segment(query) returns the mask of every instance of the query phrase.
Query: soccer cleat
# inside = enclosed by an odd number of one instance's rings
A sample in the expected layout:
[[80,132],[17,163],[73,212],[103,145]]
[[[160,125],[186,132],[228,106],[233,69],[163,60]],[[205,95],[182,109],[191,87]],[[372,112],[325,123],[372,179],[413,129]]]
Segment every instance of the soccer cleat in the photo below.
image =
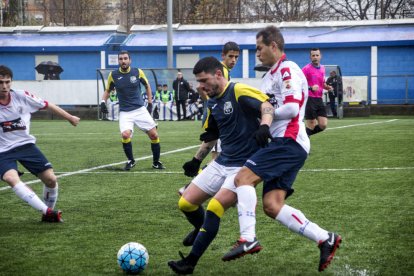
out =
[[230,261],[241,257],[247,254],[252,254],[257,253],[262,250],[262,247],[259,242],[256,238],[251,242],[249,242],[244,239],[240,238],[235,244],[231,250],[222,257],[223,262],[224,261]]
[[48,208],[46,214],[42,215],[42,220],[40,221],[44,222],[57,223],[62,223],[63,221],[62,217],[61,216],[62,212],[60,210],[56,211],[50,208]]
[[185,238],[184,238],[182,242],[184,246],[192,246],[199,232],[199,229],[194,229],[193,231],[189,232]]
[[178,261],[170,261],[168,262],[168,266],[176,273],[181,275],[192,274],[193,274],[193,272],[195,267],[188,262],[187,258],[184,257],[182,253],[183,252],[179,252],[180,256],[182,259]]
[[135,167],[136,163],[135,160],[128,160],[126,164],[125,165],[124,169],[125,171],[129,171],[131,168]]
[[154,162],[152,166],[152,168],[161,170],[166,168],[164,166],[160,161],[156,161],[158,162]]
[[320,248],[320,258],[319,269],[318,269],[320,272],[327,268],[334,256],[337,248],[339,248],[339,246],[342,240],[341,236],[334,233],[328,233],[329,236],[327,240],[324,241],[319,243],[318,247]]

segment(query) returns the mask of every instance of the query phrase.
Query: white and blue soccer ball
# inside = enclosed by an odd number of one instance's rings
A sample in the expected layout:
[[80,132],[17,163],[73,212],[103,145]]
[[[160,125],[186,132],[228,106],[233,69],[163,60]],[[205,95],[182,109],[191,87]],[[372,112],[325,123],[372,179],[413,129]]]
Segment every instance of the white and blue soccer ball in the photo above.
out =
[[118,252],[117,257],[117,261],[122,270],[129,274],[136,274],[140,273],[145,270],[148,264],[149,258],[148,252],[146,248],[142,244],[134,242],[129,242],[121,247]]

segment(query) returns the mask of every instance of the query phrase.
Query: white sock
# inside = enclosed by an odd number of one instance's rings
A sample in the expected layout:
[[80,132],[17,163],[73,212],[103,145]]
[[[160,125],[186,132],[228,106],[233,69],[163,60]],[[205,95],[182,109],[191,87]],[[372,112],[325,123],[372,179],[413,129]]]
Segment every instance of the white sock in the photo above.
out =
[[320,227],[316,224],[308,220],[305,216],[301,211],[289,206],[285,204],[280,211],[276,218],[277,221],[286,226],[292,231],[296,233],[300,234],[318,243],[327,239],[328,239],[328,232]]
[[50,188],[46,186],[44,186],[43,193],[43,198],[44,202],[49,208],[54,209],[55,206],[57,201],[58,195],[58,184],[57,182],[55,188]]
[[242,185],[236,189],[238,200],[238,205],[237,203],[240,231],[240,237],[250,242],[254,240],[256,236],[255,227],[256,222],[255,213],[256,206],[257,202],[256,191],[254,187],[249,185]]
[[45,214],[48,208],[42,200],[27,186],[22,182],[19,182],[18,184],[13,187],[13,191],[15,192],[17,196],[29,204],[29,205]]

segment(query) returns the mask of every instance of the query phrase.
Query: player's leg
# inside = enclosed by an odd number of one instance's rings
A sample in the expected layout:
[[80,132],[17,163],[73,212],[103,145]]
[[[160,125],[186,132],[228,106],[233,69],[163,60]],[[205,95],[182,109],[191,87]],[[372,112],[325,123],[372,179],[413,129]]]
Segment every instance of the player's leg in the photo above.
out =
[[179,209],[183,212],[189,222],[193,225],[194,229],[186,235],[186,236],[183,240],[183,246],[191,246],[193,243],[203,223],[205,213],[202,203],[212,196],[201,189],[193,182],[187,187],[180,199],[179,198],[178,205]]
[[[267,216],[279,222],[293,232],[302,235],[318,244],[321,249],[321,255],[319,269],[321,271],[325,269],[331,260],[341,240],[340,236],[333,233],[329,233],[310,220],[299,210],[285,204],[285,199],[293,193],[292,187],[298,173],[306,159],[306,152],[295,142],[291,141],[286,146],[287,153],[284,155],[289,158],[289,163],[284,162],[275,165],[275,170],[282,171],[282,175],[270,180],[265,181],[263,191],[263,207]],[[335,241],[330,248],[325,242],[332,237]]]
[[134,124],[133,115],[134,117],[133,111],[130,112],[120,112],[119,117],[119,124],[122,140],[121,140],[124,152],[127,158],[127,161],[125,165],[124,170],[128,171],[136,165],[133,153],[132,143],[131,140],[133,133],[133,128]]
[[191,251],[187,257],[182,256],[182,260],[176,261],[170,261],[168,264],[172,270],[179,274],[188,274],[192,273],[199,260],[218,233],[221,219],[224,214],[225,210],[234,205],[237,200],[234,183],[234,175],[226,179],[225,184],[208,204],[203,225],[195,240]]
[[194,226],[194,230],[191,232],[184,238],[183,243],[186,246],[191,246],[193,243],[204,221],[204,210],[201,204],[218,192],[225,180],[228,172],[225,167],[213,161],[213,162],[196,176],[184,192],[179,201],[179,208],[185,215],[188,221]]
[[49,215],[55,218],[51,222],[61,222],[60,213],[54,211],[45,204],[36,194],[31,188],[21,181],[17,169],[17,160],[20,160],[23,166],[31,172],[36,175],[43,170],[51,168],[51,165],[40,151],[35,145],[31,144],[29,145],[25,145],[6,153],[2,153],[0,160],[0,176],[13,190],[17,196],[34,208],[42,212],[43,216]]
[[157,130],[157,124],[145,108],[143,107],[136,111],[137,115],[135,118],[134,122],[136,126],[146,133],[149,138],[151,142],[151,149],[153,156],[153,163],[152,167],[155,169],[166,169],[160,161],[160,153],[161,149],[159,136]]
[[177,102],[176,100],[176,104],[177,120],[180,121],[181,119],[181,102],[179,99]]
[[38,174],[38,178],[44,183],[43,195],[43,199],[45,203],[49,208],[54,209],[55,206],[57,201],[58,195],[58,185],[57,178],[52,168],[50,168]]
[[10,169],[2,175],[2,179],[10,186],[18,197],[29,204],[33,208],[40,211],[45,215],[48,209],[46,204],[39,198],[33,190],[20,180],[16,169]]
[[248,254],[258,253],[262,248],[256,237],[256,232],[255,228],[256,222],[256,216],[255,212],[257,201],[255,186],[261,182],[261,178],[257,175],[248,167],[244,166],[235,177],[235,182],[238,201],[237,205],[239,218],[240,237],[231,250],[222,257],[223,262],[233,260]]
[[[326,110],[323,102],[321,98],[316,98],[318,99],[314,99],[314,108],[316,115],[317,123],[310,133],[310,135],[313,135],[318,133],[326,129],[328,123]],[[307,131],[307,132],[309,136],[308,129]]]

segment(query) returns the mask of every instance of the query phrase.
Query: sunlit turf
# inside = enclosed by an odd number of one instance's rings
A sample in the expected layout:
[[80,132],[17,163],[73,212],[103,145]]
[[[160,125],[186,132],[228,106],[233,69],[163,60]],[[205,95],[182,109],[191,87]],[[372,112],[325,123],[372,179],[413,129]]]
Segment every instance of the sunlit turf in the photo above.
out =
[[[40,215],[14,195],[4,182],[0,182],[0,275],[122,275],[116,261],[116,252],[125,242],[135,241],[144,244],[149,251],[150,263],[144,275],[173,275],[167,265],[169,259],[179,260],[178,251],[188,253],[190,249],[182,246],[181,241],[191,228],[177,207],[177,190],[191,180],[182,173],[181,165],[196,153],[201,126],[201,122],[159,122],[162,154],[161,160],[167,168],[164,172],[151,169],[152,160],[149,139],[140,131],[136,129],[133,139],[134,154],[139,160],[136,167],[129,172],[122,171],[124,159],[117,122],[83,121],[76,129],[65,121],[50,121],[33,121],[31,131],[37,138],[37,144],[52,163],[59,177],[60,193],[57,207],[63,211],[64,224],[54,225],[40,223]],[[295,192],[288,202],[322,227],[343,235],[343,242],[334,261],[323,274],[330,275],[414,275],[414,269],[414,145],[414,117],[373,117],[329,121],[329,130],[311,137],[311,153],[294,186]],[[291,232],[264,215],[259,200],[257,210],[257,235],[264,249],[256,255],[225,263],[220,260],[238,237],[237,209],[232,208],[223,217],[220,232],[197,266],[194,275],[317,275],[319,252],[317,245]],[[41,196],[42,184],[34,182],[30,186]],[[37,179],[26,172],[22,181],[29,182]],[[257,192],[261,196],[261,184]]]

